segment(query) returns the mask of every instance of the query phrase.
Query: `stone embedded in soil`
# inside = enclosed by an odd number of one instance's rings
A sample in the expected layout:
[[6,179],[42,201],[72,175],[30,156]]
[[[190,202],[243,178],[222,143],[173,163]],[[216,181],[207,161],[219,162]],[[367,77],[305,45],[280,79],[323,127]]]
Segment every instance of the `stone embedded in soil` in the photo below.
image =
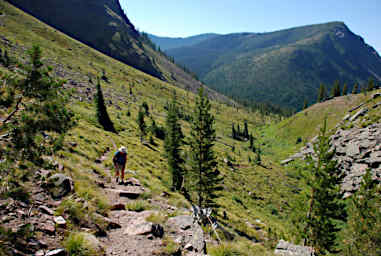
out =
[[115,204],[111,206],[111,211],[117,211],[126,210],[126,208],[125,204],[119,203]]
[[143,192],[143,191],[135,189],[127,190],[109,189],[108,190],[108,191],[119,194],[120,197],[126,197],[130,199],[137,199]]
[[41,225],[39,229],[43,232],[48,234],[51,235],[55,234],[55,226],[54,224],[50,222],[48,222],[41,224]]
[[59,199],[70,193],[73,189],[73,180],[69,177],[63,174],[56,174],[50,177],[49,178],[47,184],[48,189],[54,199]]
[[60,227],[66,227],[66,220],[61,216],[56,217],[54,218],[54,222]]
[[134,226],[130,226],[125,229],[123,233],[123,234],[128,235],[146,235],[151,233],[152,231],[153,224],[149,222],[144,222]]
[[125,183],[126,185],[137,186],[141,186],[141,184],[139,180],[134,178],[130,178],[126,180]]
[[275,251],[274,253],[279,255],[286,256],[313,256],[314,254],[313,249],[312,247],[308,247],[296,245],[290,243],[283,240],[280,240],[276,247]]
[[44,213],[51,215],[54,215],[54,211],[47,207],[42,205],[43,206],[39,206],[39,210]]
[[59,249],[55,249],[50,251],[45,254],[45,256],[65,256],[67,255],[65,249],[61,249],[63,248]]

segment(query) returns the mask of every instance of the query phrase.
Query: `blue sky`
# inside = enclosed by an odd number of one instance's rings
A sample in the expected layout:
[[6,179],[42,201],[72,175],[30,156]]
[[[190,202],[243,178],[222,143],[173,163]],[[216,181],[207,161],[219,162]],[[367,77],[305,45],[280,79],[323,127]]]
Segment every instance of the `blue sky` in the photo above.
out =
[[279,0],[120,0],[123,7],[128,17],[139,30],[148,32],[159,36],[182,37],[211,32],[223,34],[237,32],[269,32],[292,27],[334,21],[343,21],[354,33],[363,37],[367,43],[374,47],[381,54],[381,0]]

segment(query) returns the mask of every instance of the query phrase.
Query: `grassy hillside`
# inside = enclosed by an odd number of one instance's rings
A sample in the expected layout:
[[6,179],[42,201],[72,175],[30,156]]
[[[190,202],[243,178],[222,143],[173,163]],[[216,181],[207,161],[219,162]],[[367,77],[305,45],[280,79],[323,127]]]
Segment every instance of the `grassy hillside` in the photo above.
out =
[[[178,88],[150,76],[100,53],[48,26],[4,2],[0,2],[0,10],[3,14],[0,18],[0,22],[7,25],[0,27],[1,38],[0,47],[23,62],[27,59],[25,51],[35,44],[39,44],[43,50],[43,61],[51,65],[55,74],[67,80],[65,87],[76,89],[70,107],[75,113],[79,124],[66,135],[63,150],[55,153],[54,159],[62,165],[63,172],[73,178],[77,197],[90,203],[89,212],[72,212],[81,216],[95,212],[107,213],[109,205],[113,202],[108,202],[95,182],[98,177],[107,177],[104,168],[111,167],[111,159],[107,159],[103,167],[94,162],[108,149],[115,150],[115,146],[126,145],[129,150],[129,158],[128,169],[137,172],[129,175],[139,179],[150,192],[145,197],[154,201],[164,201],[177,207],[189,207],[189,204],[182,195],[170,192],[170,179],[163,153],[163,141],[153,137],[155,144],[142,145],[139,138],[136,120],[139,107],[143,102],[147,102],[150,110],[150,117],[146,119],[147,125],[151,125],[151,118],[160,126],[164,125],[165,115],[164,108],[173,91],[176,91],[182,111],[187,115],[191,115],[195,96],[191,93]],[[254,158],[248,147],[248,143],[235,141],[231,138],[231,122],[243,124],[244,120],[248,121],[250,130],[274,119],[270,116],[262,116],[216,102],[212,102],[212,111],[215,116],[218,141],[215,146],[219,163],[219,168],[225,179],[224,185],[225,189],[219,202],[222,206],[218,213],[221,221],[228,230],[236,235],[235,244],[253,252],[270,253],[269,249],[263,248],[267,229],[271,227],[284,237],[288,237],[287,225],[284,221],[288,210],[284,208],[284,195],[291,193],[286,183],[293,183],[291,179],[284,177],[285,184],[272,188],[279,176],[283,176],[283,170],[276,164],[271,170],[248,162],[248,157]],[[108,82],[102,81],[103,89],[110,115],[119,134],[105,132],[96,121],[93,99],[95,91],[95,77],[104,74]],[[181,125],[185,135],[189,135],[190,123],[184,120]],[[66,233],[78,231],[79,227],[72,222]],[[1,65],[2,79],[4,73],[13,73],[18,69],[7,69]],[[224,162],[224,158],[228,158],[235,163],[233,170]],[[61,210],[73,203],[69,197],[62,203]],[[264,156],[263,163],[267,166],[273,166],[270,157]],[[26,189],[35,187],[28,181],[23,181]],[[169,193],[169,198],[160,197],[164,191]],[[224,210],[228,216],[227,220],[222,218]],[[2,110],[0,114],[4,118],[6,110]]]
[[340,80],[342,84],[347,83],[351,89],[356,82],[363,84],[371,77],[381,80],[381,58],[373,48],[366,44],[362,38],[354,34],[341,22],[328,23],[295,28],[268,33],[242,33],[222,35],[211,38],[192,46],[171,49],[166,52],[174,57],[176,61],[188,67],[211,87],[226,95],[230,95],[243,100],[269,102],[300,109],[305,99],[315,103],[319,86],[322,82],[330,89],[335,80]]
[[[146,143],[140,143],[138,127],[136,120],[140,106],[146,101],[150,114],[145,120],[149,127],[153,119],[159,127],[165,125],[165,106],[175,90],[184,118],[181,122],[184,135],[189,136],[190,124],[186,117],[192,115],[195,98],[194,94],[146,74],[107,56],[77,41],[46,25],[5,2],[0,2],[0,35],[0,48],[7,51],[21,62],[26,62],[26,50],[35,44],[39,44],[43,50],[43,61],[51,66],[55,75],[66,80],[64,88],[75,90],[69,106],[76,114],[77,126],[68,132],[63,143],[63,149],[55,153],[53,157],[62,167],[52,172],[63,172],[74,180],[75,194],[67,197],[57,205],[56,215],[61,215],[64,211],[69,211],[68,225],[64,232],[57,234],[49,246],[62,246],[62,240],[84,228],[80,223],[74,222],[75,218],[86,219],[96,213],[106,215],[110,213],[110,206],[113,202],[109,202],[98,182],[110,179],[107,169],[112,169],[111,155],[115,148],[124,145],[128,148],[129,156],[127,176],[137,178],[147,190],[139,202],[128,206],[132,210],[138,208],[153,209],[168,217],[180,214],[183,208],[190,208],[190,204],[181,194],[170,192],[170,178],[164,157],[163,141],[149,134],[145,139]],[[223,237],[223,245],[218,246],[212,232],[208,228],[204,230],[209,238],[208,248],[231,248],[242,255],[272,255],[272,246],[280,237],[291,241],[295,238],[290,218],[293,203],[303,185],[299,179],[297,170],[279,165],[280,160],[299,147],[296,143],[297,136],[301,136],[304,142],[316,134],[316,128],[322,121],[326,113],[330,114],[329,124],[332,128],[348,109],[362,101],[364,96],[356,95],[339,98],[313,106],[291,118],[278,122],[279,116],[266,116],[240,108],[236,108],[216,101],[212,101],[212,111],[216,121],[217,140],[214,149],[218,158],[218,166],[224,178],[224,189],[218,201],[222,207],[218,210],[218,222],[236,237],[230,242],[228,237]],[[105,132],[97,122],[94,100],[96,76],[103,76],[101,82],[109,113],[118,133]],[[249,142],[232,140],[232,124],[243,126],[247,120],[249,130],[255,137],[255,145],[262,148],[262,165],[257,165],[252,162],[256,155],[249,149]],[[15,170],[22,179],[19,184],[29,190],[42,190],[31,179],[35,172],[35,168],[26,169],[25,165]],[[4,74],[20,74],[18,67],[7,68],[0,65],[0,84],[3,84]],[[11,109],[0,109],[0,119],[10,113]],[[159,207],[167,204],[176,207],[176,211],[170,212],[167,207]],[[101,164],[95,162],[102,156],[107,156]],[[91,226],[87,232],[96,232],[95,228]],[[217,249],[211,255],[218,256]],[[26,219],[19,219],[23,224]]]
[[[163,80],[168,81],[182,88],[195,92],[202,85],[193,76],[177,66],[160,53],[153,50],[136,29],[125,14],[118,0],[85,1],[73,0],[65,1],[53,0],[48,2],[41,0],[31,1],[17,0],[8,1],[62,32],[118,60],[144,72]],[[228,100],[215,92],[210,90],[208,91],[213,98],[221,100]]]

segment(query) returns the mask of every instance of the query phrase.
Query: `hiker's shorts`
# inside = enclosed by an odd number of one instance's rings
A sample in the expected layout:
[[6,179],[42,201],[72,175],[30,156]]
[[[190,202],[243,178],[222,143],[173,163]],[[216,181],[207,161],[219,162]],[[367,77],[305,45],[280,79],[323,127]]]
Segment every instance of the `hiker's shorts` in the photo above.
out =
[[115,168],[117,172],[122,171],[124,171],[125,167],[125,164],[117,163],[115,164]]

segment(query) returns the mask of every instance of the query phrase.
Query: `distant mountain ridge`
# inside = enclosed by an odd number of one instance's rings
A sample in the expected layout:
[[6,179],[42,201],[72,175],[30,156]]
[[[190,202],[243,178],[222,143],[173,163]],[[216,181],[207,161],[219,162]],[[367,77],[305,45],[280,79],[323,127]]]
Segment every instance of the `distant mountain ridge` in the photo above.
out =
[[294,28],[267,33],[238,33],[223,35],[217,35],[190,46],[185,46],[166,50],[167,54],[174,57],[176,62],[184,65],[194,72],[209,86],[226,95],[243,100],[269,102],[284,106],[300,109],[304,101],[315,102],[318,88],[322,82],[330,89],[335,80],[347,83],[350,89],[356,83],[363,84],[371,77],[381,81],[381,58],[373,48],[365,43],[361,37],[352,33],[343,22],[331,22],[329,23],[312,25]]
[[161,50],[165,50],[164,51],[176,48],[190,46],[195,45],[205,40],[206,40],[219,36],[219,34],[211,33],[206,33],[208,34],[203,34],[187,37],[162,37],[156,36],[152,34],[148,34],[148,35],[152,42],[153,42],[157,45],[160,46]]

